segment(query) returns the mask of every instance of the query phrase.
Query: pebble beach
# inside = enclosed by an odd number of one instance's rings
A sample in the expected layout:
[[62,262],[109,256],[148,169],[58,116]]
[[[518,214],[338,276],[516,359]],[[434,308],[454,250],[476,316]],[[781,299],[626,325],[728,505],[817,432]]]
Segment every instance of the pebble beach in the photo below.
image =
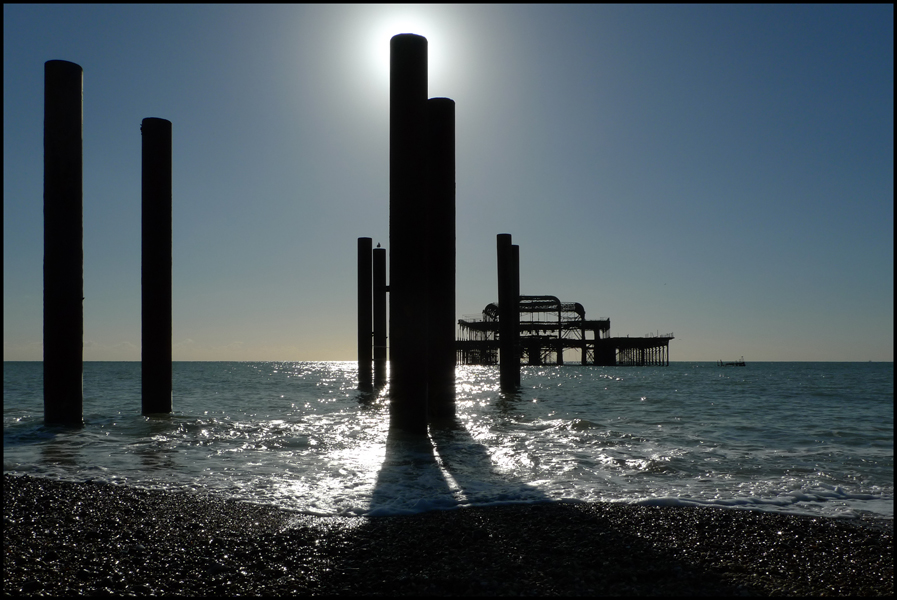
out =
[[295,595],[299,594],[452,595],[893,595],[893,520],[808,517],[737,509],[641,506],[621,503],[540,503],[467,508],[390,517],[318,517],[255,504],[194,494],[153,491],[95,482],[77,483],[3,474],[4,594],[9,595]]

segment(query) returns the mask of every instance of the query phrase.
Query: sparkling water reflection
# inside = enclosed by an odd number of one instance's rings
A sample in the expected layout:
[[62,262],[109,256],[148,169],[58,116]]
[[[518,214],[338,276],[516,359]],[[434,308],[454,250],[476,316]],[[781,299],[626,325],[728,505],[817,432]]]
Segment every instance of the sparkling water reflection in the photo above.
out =
[[668,368],[524,367],[520,394],[498,393],[496,367],[462,367],[457,370],[458,419],[455,428],[432,430],[429,439],[407,439],[388,431],[388,394],[364,395],[355,390],[355,362],[265,363],[174,363],[174,414],[164,417],[140,416],[140,363],[85,363],[85,427],[74,431],[42,426],[41,363],[4,363],[4,471],[76,480],[95,479],[153,488],[191,490],[225,495],[317,514],[397,514],[470,505],[567,499],[638,502],[650,504],[707,504],[825,515],[893,514],[893,364],[871,363],[769,363],[728,370],[709,363],[674,363]]

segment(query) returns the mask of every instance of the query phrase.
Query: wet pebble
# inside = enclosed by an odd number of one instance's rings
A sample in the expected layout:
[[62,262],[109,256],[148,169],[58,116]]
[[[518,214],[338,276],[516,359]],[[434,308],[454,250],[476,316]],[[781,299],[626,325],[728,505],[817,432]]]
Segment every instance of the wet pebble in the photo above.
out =
[[346,518],[301,516],[273,508],[195,495],[154,492],[98,483],[70,483],[4,475],[4,591],[11,595],[212,595],[261,594],[520,595],[893,595],[893,522],[862,522],[780,515],[739,510],[636,506],[621,504],[535,504],[439,511],[404,517]]

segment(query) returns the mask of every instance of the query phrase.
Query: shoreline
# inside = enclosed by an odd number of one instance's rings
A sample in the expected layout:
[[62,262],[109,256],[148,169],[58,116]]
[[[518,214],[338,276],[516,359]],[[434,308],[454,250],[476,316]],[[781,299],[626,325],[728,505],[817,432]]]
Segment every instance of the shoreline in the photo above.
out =
[[316,517],[267,506],[186,493],[152,491],[100,483],[73,483],[4,473],[4,590],[6,595],[139,594],[218,595],[253,594],[525,595],[893,595],[893,520],[834,519],[714,507],[659,507],[617,503],[549,503],[474,507],[390,517]]

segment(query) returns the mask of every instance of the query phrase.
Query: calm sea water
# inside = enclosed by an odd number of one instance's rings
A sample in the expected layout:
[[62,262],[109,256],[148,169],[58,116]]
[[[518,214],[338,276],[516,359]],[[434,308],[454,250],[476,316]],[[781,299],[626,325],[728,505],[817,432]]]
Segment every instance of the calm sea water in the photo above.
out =
[[140,415],[140,363],[130,362],[85,362],[83,429],[45,428],[42,413],[42,363],[5,362],[4,367],[4,472],[79,481],[97,480],[149,488],[211,493],[322,515],[402,514],[462,506],[569,499],[653,504],[712,505],[827,516],[872,516],[893,518],[894,488],[893,435],[893,363],[749,363],[747,367],[718,367],[713,363],[673,363],[667,368],[585,367],[523,367],[520,394],[498,393],[498,367],[457,368],[458,429],[431,431],[429,439],[409,439],[390,433],[386,391],[372,397],[358,394],[355,362],[183,362],[174,364],[174,414],[165,418]]

